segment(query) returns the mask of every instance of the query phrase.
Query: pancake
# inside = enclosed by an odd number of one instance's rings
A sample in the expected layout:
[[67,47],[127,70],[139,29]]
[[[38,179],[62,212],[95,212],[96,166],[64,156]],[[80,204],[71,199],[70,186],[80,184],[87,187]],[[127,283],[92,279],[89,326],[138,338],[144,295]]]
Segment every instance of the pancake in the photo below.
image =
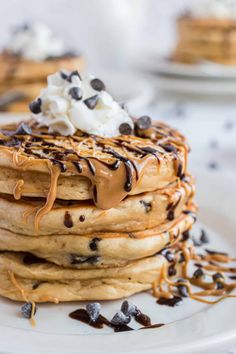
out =
[[194,196],[194,187],[190,178],[188,178],[166,188],[152,192],[144,193],[136,196],[129,196],[119,203],[116,207],[106,210],[99,209],[91,203],[66,201],[56,200],[51,210],[46,212],[40,220],[37,216],[44,204],[44,201],[30,198],[23,198],[20,200],[15,200],[12,196],[0,195],[0,227],[13,232],[26,235],[52,235],[75,234],[89,234],[101,231],[113,232],[130,232],[142,230],[158,226],[167,221],[172,220],[180,215],[188,202]]
[[112,300],[130,296],[136,293],[151,289],[153,281],[157,281],[161,276],[162,267],[167,263],[166,259],[160,255],[133,262],[123,267],[115,268],[83,270],[62,268],[48,262],[35,264],[26,266],[23,261],[24,254],[16,254],[7,252],[0,254],[0,295],[16,301],[55,302],[94,300]]
[[236,30],[235,21],[231,19],[201,18],[194,18],[190,16],[182,16],[178,21],[178,29],[179,37],[177,46],[172,58],[173,60],[182,62],[195,63],[205,60],[228,64],[232,64],[236,62]]
[[92,198],[96,206],[101,209],[108,209],[114,207],[129,194],[138,194],[162,188],[179,178],[183,178],[186,172],[188,146],[183,136],[177,131],[162,123],[157,123],[147,130],[137,131],[135,135],[123,135],[113,138],[103,138],[86,134],[79,131],[73,136],[68,137],[52,135],[48,135],[47,129],[39,128],[32,122],[32,134],[20,133],[16,126],[4,127],[0,136],[0,193],[17,194],[17,198],[24,196],[38,196],[47,197],[47,201],[41,215],[50,210],[56,198],[62,199],[83,200]]
[[23,58],[19,56],[12,55],[8,53],[2,53],[0,56],[0,65],[1,69],[0,76],[0,83],[5,82],[9,83],[10,79],[16,82],[34,81],[38,81],[46,80],[46,77],[51,74],[62,69],[69,70],[79,70],[83,71],[85,65],[83,56],[64,56],[52,58],[42,61],[38,61],[28,60]]
[[10,232],[0,228],[0,251],[28,252],[30,254],[26,256],[25,263],[30,264],[38,261],[37,257],[47,260],[58,265],[70,268],[102,268],[110,266],[122,266],[133,260],[150,256],[160,251],[168,245],[169,246],[176,242],[181,234],[191,228],[195,220],[195,213],[196,209],[195,205],[188,206],[188,214],[182,214],[174,220],[155,228],[132,233],[97,233],[94,235],[88,235],[84,236],[80,235],[42,236],[36,237],[26,236]]

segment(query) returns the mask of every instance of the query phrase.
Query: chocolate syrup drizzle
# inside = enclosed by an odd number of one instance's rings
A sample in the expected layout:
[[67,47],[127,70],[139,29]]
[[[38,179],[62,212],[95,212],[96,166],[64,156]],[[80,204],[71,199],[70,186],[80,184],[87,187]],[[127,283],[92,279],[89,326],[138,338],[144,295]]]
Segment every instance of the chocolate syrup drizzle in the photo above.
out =
[[[87,178],[91,181],[91,190],[94,202],[100,209],[108,209],[113,207],[126,197],[127,195],[136,185],[147,164],[156,160],[158,164],[169,154],[174,154],[173,160],[176,168],[176,177],[179,173],[179,169],[178,165],[185,163],[184,172],[186,168],[187,154],[189,149],[183,136],[176,131],[163,124],[159,123],[146,130],[140,131],[136,131],[136,135],[126,135],[113,138],[104,138],[92,135],[89,135],[79,131],[74,135],[69,137],[59,136],[55,134],[49,134],[47,128],[39,128],[33,120],[29,125],[32,130],[32,135],[22,134],[23,135],[16,134],[17,129],[16,125],[6,126],[1,130],[0,139],[0,149],[4,152],[12,157],[13,164],[17,169],[25,171],[38,161],[42,164],[46,161],[51,177],[51,192],[50,199],[56,198],[57,178],[62,174],[66,173],[70,175],[74,175],[78,174]],[[38,212],[38,219],[49,210],[50,206],[45,206],[44,211]],[[58,168],[60,173],[54,179],[56,168]],[[47,203],[52,206],[53,202],[48,199]],[[40,224],[37,220],[36,225]]]

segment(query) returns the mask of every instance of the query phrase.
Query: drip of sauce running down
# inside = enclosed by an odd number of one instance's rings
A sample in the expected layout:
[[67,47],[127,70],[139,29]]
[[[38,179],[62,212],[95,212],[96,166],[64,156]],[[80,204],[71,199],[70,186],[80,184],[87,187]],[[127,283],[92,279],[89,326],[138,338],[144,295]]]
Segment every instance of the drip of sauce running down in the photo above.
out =
[[[225,278],[221,272],[226,273],[236,273],[236,268],[223,266],[218,263],[227,263],[236,261],[236,258],[231,258],[225,253],[207,250],[205,255],[197,255],[196,251],[192,243],[190,243],[188,239],[184,239],[176,243],[173,248],[174,254],[174,258],[171,265],[176,271],[171,274],[168,271],[169,265],[167,261],[163,266],[160,279],[153,283],[153,295],[158,299],[157,303],[161,305],[174,306],[178,304],[182,301],[182,296],[187,296],[195,300],[209,304],[214,304],[226,298],[232,297],[236,297],[236,295],[229,293],[236,288],[236,283],[226,283]],[[216,272],[217,277],[214,281],[214,274],[212,275],[213,281],[211,282],[204,281],[204,272],[199,275],[188,276],[188,267],[191,261],[196,262],[195,265],[200,269],[204,269]],[[202,289],[201,291],[193,292],[191,286],[193,285]],[[203,298],[212,296],[219,297],[213,301]],[[175,275],[178,275],[177,281],[172,280]],[[234,276],[227,276],[232,280],[236,279]]]
[[[69,316],[71,318],[77,320],[97,329],[102,329],[105,325],[109,327],[113,328],[114,332],[121,332],[135,330],[127,325],[114,325],[105,317],[101,315],[99,315],[98,319],[95,321],[91,321],[90,317],[85,309],[79,309],[70,313]],[[165,324],[153,324],[152,326],[150,318],[146,315],[140,312],[139,314],[135,316],[135,320],[143,326],[145,326],[139,329],[150,328],[157,328],[162,326]]]
[[[0,134],[0,149],[2,153],[11,158],[14,168],[24,172],[34,170],[32,166],[41,166],[45,172],[49,172],[51,180],[45,205],[36,211],[35,222],[35,228],[39,230],[40,219],[51,210],[57,195],[57,184],[59,176],[64,173],[86,177],[90,180],[94,203],[101,209],[108,209],[113,207],[126,197],[131,190],[138,184],[149,164],[156,164],[157,169],[162,162],[171,154],[176,175],[180,179],[186,174],[187,155],[189,148],[183,136],[176,131],[163,124],[159,123],[146,130],[136,131],[136,135],[122,136],[114,138],[103,138],[85,134],[79,131],[72,137],[49,135],[47,129],[39,128],[32,122],[31,127],[33,131],[31,135],[18,135],[14,133],[16,126],[5,127]],[[14,193],[16,197],[20,197],[20,190]],[[181,175],[179,171],[181,165]]]

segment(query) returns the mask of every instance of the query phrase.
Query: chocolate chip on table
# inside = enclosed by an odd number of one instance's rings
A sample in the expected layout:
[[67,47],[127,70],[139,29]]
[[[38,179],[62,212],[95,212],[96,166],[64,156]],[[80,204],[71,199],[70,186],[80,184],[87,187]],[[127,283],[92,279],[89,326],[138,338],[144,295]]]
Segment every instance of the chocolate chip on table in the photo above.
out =
[[70,96],[74,99],[77,100],[77,101],[82,99],[83,95],[82,89],[79,87],[71,87],[69,91]]
[[[28,319],[30,319],[32,317],[33,305],[31,302],[26,302],[28,303],[23,304],[21,308],[21,312],[23,316],[24,317]],[[33,314],[34,316],[37,310],[36,306],[34,308],[34,312]]]
[[200,240],[202,244],[204,244],[209,243],[209,239],[205,231],[205,230],[202,229],[201,232]]
[[101,238],[96,237],[92,239],[89,243],[89,248],[93,251],[97,251],[98,249],[98,242],[102,241],[101,240]]
[[31,135],[32,133],[32,129],[27,125],[29,124],[27,124],[23,122],[23,123],[20,124],[17,128],[14,134],[15,135]]
[[218,163],[214,161],[210,161],[208,164],[208,167],[213,170],[217,170],[219,168]]
[[41,112],[41,108],[42,102],[41,98],[39,98],[35,100],[30,103],[29,106],[30,111],[35,114],[39,114]]
[[121,311],[127,316],[135,316],[140,312],[136,305],[135,305],[132,303],[126,300],[122,303],[121,307]]
[[100,314],[101,308],[101,304],[97,302],[93,303],[90,303],[86,305],[86,310],[92,322],[96,322],[96,321],[98,318]]
[[132,127],[127,123],[123,123],[119,126],[119,130],[120,134],[125,135],[130,135],[132,132]]
[[97,91],[104,91],[106,89],[105,85],[102,80],[101,80],[97,78],[93,79],[92,79],[90,83],[92,88]]
[[157,303],[160,305],[164,305],[172,307],[177,306],[181,304],[182,304],[183,301],[181,297],[179,296],[174,296],[171,298],[166,298],[162,297],[157,300]]
[[150,128],[150,127],[152,123],[151,118],[148,116],[142,116],[135,122],[135,126],[137,129],[144,130]]
[[131,320],[131,316],[127,315],[125,315],[122,311],[118,311],[120,312],[117,312],[111,320],[111,324],[115,326],[125,325],[129,323]]
[[88,98],[83,101],[86,106],[90,109],[91,109],[91,110],[95,108],[97,104],[99,99],[99,95],[96,95],[92,96]]
[[197,279],[203,276],[204,274],[203,270],[200,268],[199,268],[195,270],[193,274],[193,278]]

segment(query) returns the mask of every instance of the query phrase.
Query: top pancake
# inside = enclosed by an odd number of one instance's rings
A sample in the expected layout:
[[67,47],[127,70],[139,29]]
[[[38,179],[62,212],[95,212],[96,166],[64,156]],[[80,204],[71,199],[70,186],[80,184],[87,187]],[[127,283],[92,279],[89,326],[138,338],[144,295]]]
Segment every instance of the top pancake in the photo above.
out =
[[2,127],[0,135],[0,192],[14,195],[17,200],[22,196],[47,197],[47,204],[46,208],[50,209],[56,198],[71,200],[84,200],[93,198],[96,205],[102,209],[108,209],[116,205],[128,195],[132,195],[163,188],[178,178],[182,178],[186,173],[188,146],[184,137],[177,131],[162,123],[157,123],[147,130],[136,131],[134,135],[123,135],[113,138],[104,138],[90,135],[77,131],[76,135],[68,137],[57,135],[50,135],[46,128],[39,128],[35,122],[30,122],[32,133],[28,134],[24,131],[19,131],[15,125]]

